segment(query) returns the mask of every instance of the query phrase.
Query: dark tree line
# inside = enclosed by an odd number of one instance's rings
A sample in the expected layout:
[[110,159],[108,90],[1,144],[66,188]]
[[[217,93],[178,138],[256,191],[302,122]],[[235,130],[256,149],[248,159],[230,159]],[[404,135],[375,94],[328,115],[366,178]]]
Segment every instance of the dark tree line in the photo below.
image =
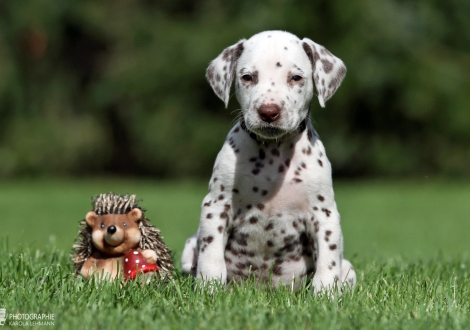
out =
[[239,109],[236,100],[232,99],[226,111],[203,78],[208,63],[226,47],[263,30],[282,29],[323,44],[346,63],[349,71],[343,84],[324,110],[312,101],[313,120],[325,144],[336,176],[445,174],[462,176],[470,174],[470,32],[470,2],[461,0],[438,1],[434,0],[369,0],[349,1],[265,0],[261,1],[183,0],[135,1],[49,0],[22,1],[8,0],[0,3],[0,176],[109,173],[130,175],[177,176],[208,176],[217,153]]

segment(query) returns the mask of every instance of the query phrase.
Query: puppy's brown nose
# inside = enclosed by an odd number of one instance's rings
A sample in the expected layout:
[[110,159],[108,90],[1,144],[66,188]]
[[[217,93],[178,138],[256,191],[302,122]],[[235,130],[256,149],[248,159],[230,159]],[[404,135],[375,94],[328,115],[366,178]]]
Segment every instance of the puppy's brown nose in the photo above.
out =
[[258,112],[259,115],[262,120],[268,123],[269,123],[277,121],[280,117],[280,109],[277,105],[273,104],[264,104],[259,107]]

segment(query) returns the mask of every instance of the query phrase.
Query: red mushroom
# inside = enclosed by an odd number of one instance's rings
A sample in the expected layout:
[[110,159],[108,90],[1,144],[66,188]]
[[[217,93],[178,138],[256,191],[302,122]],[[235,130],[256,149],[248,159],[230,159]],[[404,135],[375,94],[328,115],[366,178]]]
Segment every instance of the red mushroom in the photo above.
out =
[[138,273],[147,273],[153,271],[158,272],[159,268],[156,264],[149,264],[145,258],[141,253],[136,250],[132,250],[125,254],[124,259],[124,278],[134,280]]

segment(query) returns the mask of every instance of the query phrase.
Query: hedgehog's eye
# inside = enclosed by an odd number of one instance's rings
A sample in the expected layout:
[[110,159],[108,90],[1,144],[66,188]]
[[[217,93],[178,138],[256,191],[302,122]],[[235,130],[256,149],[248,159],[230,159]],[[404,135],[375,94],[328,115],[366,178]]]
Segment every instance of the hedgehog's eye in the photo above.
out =
[[243,81],[244,80],[246,82],[252,81],[253,79],[251,75],[247,74],[246,74],[241,77]]
[[127,227],[126,226],[128,225],[124,222],[123,221],[123,226]]
[[295,76],[292,76],[291,80],[295,81],[299,81],[302,80],[302,77],[298,75],[293,75]]
[[100,227],[103,228],[105,227],[104,223],[102,223]]

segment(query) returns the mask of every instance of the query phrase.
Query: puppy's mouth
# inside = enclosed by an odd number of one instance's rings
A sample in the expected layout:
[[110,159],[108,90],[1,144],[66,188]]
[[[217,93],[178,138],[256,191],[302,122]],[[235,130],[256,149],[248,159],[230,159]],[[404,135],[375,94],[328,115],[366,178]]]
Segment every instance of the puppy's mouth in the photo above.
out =
[[263,126],[252,128],[251,131],[257,135],[265,139],[275,139],[280,138],[285,135],[289,133],[287,130],[273,126],[274,125],[263,125]]
[[288,130],[283,128],[278,127],[271,123],[267,124],[263,124],[255,126],[247,126],[243,118],[240,122],[241,128],[249,134],[253,139],[258,140],[274,140],[279,142],[290,138],[304,131],[308,123],[309,117],[307,116],[299,125],[299,126],[292,130]]

